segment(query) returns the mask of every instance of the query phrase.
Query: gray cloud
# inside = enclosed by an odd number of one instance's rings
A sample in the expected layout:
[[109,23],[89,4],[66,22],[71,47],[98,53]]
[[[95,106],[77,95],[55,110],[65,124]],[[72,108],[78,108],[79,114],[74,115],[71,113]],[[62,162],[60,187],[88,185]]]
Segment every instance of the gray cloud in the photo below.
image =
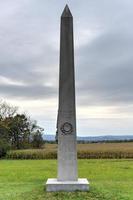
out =
[[[133,60],[132,56],[133,46],[132,9],[133,5],[131,1],[122,0],[124,1],[117,0],[108,2],[104,0],[100,1],[96,0],[91,2],[86,1],[83,3],[80,1],[69,1],[74,17],[76,45],[80,44],[75,51],[75,60],[78,103],[87,105],[94,104],[104,104],[133,103],[133,94],[132,96],[133,82],[132,76],[133,68]],[[0,2],[2,10],[0,17],[0,40],[1,44],[0,49],[0,75],[5,77],[24,82],[26,86],[14,86],[0,85],[0,91],[1,95],[13,96],[29,99],[36,97],[39,98],[48,98],[52,95],[57,95],[58,78],[59,42],[59,18],[65,3],[65,1],[63,1],[59,4],[54,1],[42,1],[38,2],[29,0],[19,2],[15,0],[11,2],[7,0],[5,3]],[[92,40],[88,32],[86,35],[86,43],[82,43],[80,40],[80,32],[88,30],[93,34],[95,31],[95,36]],[[47,86],[48,83],[52,86]]]
[[[86,105],[93,104],[105,105],[129,103],[133,103],[133,94],[132,96],[133,84],[132,74],[133,72],[133,60],[132,56],[133,44],[133,38],[132,36],[133,30],[131,26],[131,14],[125,13],[124,6],[122,14],[122,10],[115,20],[111,25],[106,27],[106,21],[104,31],[102,30],[100,35],[90,43],[86,44],[77,50],[77,55],[78,59],[77,64],[77,78],[79,81],[79,83],[77,82],[78,87],[79,103]],[[106,19],[107,20],[107,14]]]
[[45,99],[43,98],[48,99],[49,97],[49,99],[54,96],[55,96],[55,93],[57,93],[56,89],[52,87],[45,86],[39,85],[16,86],[15,85],[13,86],[8,86],[2,85],[4,86],[0,86],[0,90],[1,94],[5,95],[6,93],[7,97],[17,98],[30,99],[36,100],[39,99]]
[[[82,1],[78,0],[67,0],[74,17],[75,54],[76,83],[77,99],[78,106],[101,106],[105,107],[107,117],[103,115],[103,119],[96,114],[94,119],[88,119],[86,113],[80,117],[80,112],[78,115],[78,132],[80,135],[84,134],[88,135],[95,134],[124,134],[128,133],[132,134],[132,129],[133,93],[132,95],[133,85],[133,81],[132,77],[133,71],[133,59],[132,55],[133,49],[133,30],[132,25],[133,11],[133,3],[129,0],[113,0],[109,1],[105,0]],[[47,0],[34,1],[34,0],[6,0],[0,2],[0,73],[0,97],[11,100],[15,100],[16,103],[27,102],[27,108],[23,103],[22,107],[28,109],[30,115],[37,119],[45,128],[46,132],[50,133],[55,133],[56,119],[56,109],[54,106],[47,109],[42,106],[41,113],[36,101],[33,110],[32,105],[28,107],[30,100],[36,100],[40,99],[47,102],[58,97],[58,82],[59,60],[59,49],[60,15],[66,3],[65,0],[60,1],[54,0],[51,1]],[[110,106],[111,115],[106,109],[106,106]],[[2,77],[4,78],[5,82],[2,82]],[[9,80],[8,84],[5,80]],[[48,109],[50,112],[48,116]]]
[[[55,93],[55,86],[46,86],[49,84],[54,85],[57,83],[56,78],[58,75],[57,69],[55,67],[58,60],[58,50],[56,47],[55,49],[53,33],[54,31],[56,35],[55,26],[51,24],[47,23],[54,19],[49,20],[49,13],[46,6],[44,1],[39,4],[32,1],[22,1],[18,2],[14,0],[13,2],[7,1],[6,3],[0,3],[3,8],[3,12],[0,16],[0,39],[1,43],[0,52],[0,75],[18,82],[24,82],[25,86],[9,85],[1,85],[0,88],[1,97],[4,93],[4,95],[19,98],[34,98],[32,99],[51,97],[51,94]],[[7,5],[7,2],[10,3]]]

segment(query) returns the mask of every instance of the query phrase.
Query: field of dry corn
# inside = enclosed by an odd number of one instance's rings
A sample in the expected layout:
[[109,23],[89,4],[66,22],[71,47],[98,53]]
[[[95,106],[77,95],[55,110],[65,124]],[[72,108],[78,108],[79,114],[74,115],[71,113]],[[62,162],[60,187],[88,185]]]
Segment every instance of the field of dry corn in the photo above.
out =
[[[95,159],[104,158],[119,158],[117,159],[124,158],[133,158],[133,142],[126,142],[124,143],[99,143],[81,144],[77,144],[78,156],[79,159],[84,159],[97,158]],[[9,159],[56,159],[57,157],[57,144],[45,144],[43,149],[35,149],[17,150],[12,150],[8,152],[6,158]]]

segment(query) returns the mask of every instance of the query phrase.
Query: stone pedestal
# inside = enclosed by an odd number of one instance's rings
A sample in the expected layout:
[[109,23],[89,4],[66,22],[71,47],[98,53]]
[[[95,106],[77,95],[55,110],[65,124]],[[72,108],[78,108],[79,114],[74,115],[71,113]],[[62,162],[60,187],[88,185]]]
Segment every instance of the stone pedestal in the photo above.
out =
[[72,191],[88,191],[89,189],[89,183],[87,179],[83,178],[80,179],[79,177],[78,181],[58,181],[58,180],[53,178],[53,179],[51,178],[47,180],[46,185],[46,190],[49,192],[67,191],[69,192]]

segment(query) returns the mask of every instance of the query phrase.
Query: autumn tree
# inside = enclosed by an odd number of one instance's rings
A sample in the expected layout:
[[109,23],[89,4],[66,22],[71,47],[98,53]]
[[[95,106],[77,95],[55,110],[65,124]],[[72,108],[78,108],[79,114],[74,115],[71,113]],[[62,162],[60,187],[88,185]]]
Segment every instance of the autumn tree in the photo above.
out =
[[[32,120],[25,114],[20,114],[17,107],[10,106],[10,105],[4,102],[1,102],[0,105],[0,149],[3,146],[9,146],[14,149],[19,149],[31,147],[33,144],[33,142],[35,146],[35,142],[32,141],[38,141],[36,147],[41,145],[43,140],[41,140],[42,136],[43,129],[37,125],[37,122]],[[40,144],[39,142],[40,140]]]

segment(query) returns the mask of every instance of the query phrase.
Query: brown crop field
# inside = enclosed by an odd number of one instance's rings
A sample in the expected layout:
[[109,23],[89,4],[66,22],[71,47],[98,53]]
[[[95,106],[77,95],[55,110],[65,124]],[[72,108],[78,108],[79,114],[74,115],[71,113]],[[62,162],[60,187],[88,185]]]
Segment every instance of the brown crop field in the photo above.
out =
[[[126,142],[124,143],[97,143],[81,144],[77,144],[78,156],[79,159],[83,159],[85,158],[87,159],[94,158],[98,159],[99,158],[119,158],[117,159],[124,158],[133,158],[133,142]],[[56,159],[57,157],[57,144],[45,144],[44,148],[42,149],[35,149],[17,150],[12,150],[8,152],[6,158],[9,159]]]

